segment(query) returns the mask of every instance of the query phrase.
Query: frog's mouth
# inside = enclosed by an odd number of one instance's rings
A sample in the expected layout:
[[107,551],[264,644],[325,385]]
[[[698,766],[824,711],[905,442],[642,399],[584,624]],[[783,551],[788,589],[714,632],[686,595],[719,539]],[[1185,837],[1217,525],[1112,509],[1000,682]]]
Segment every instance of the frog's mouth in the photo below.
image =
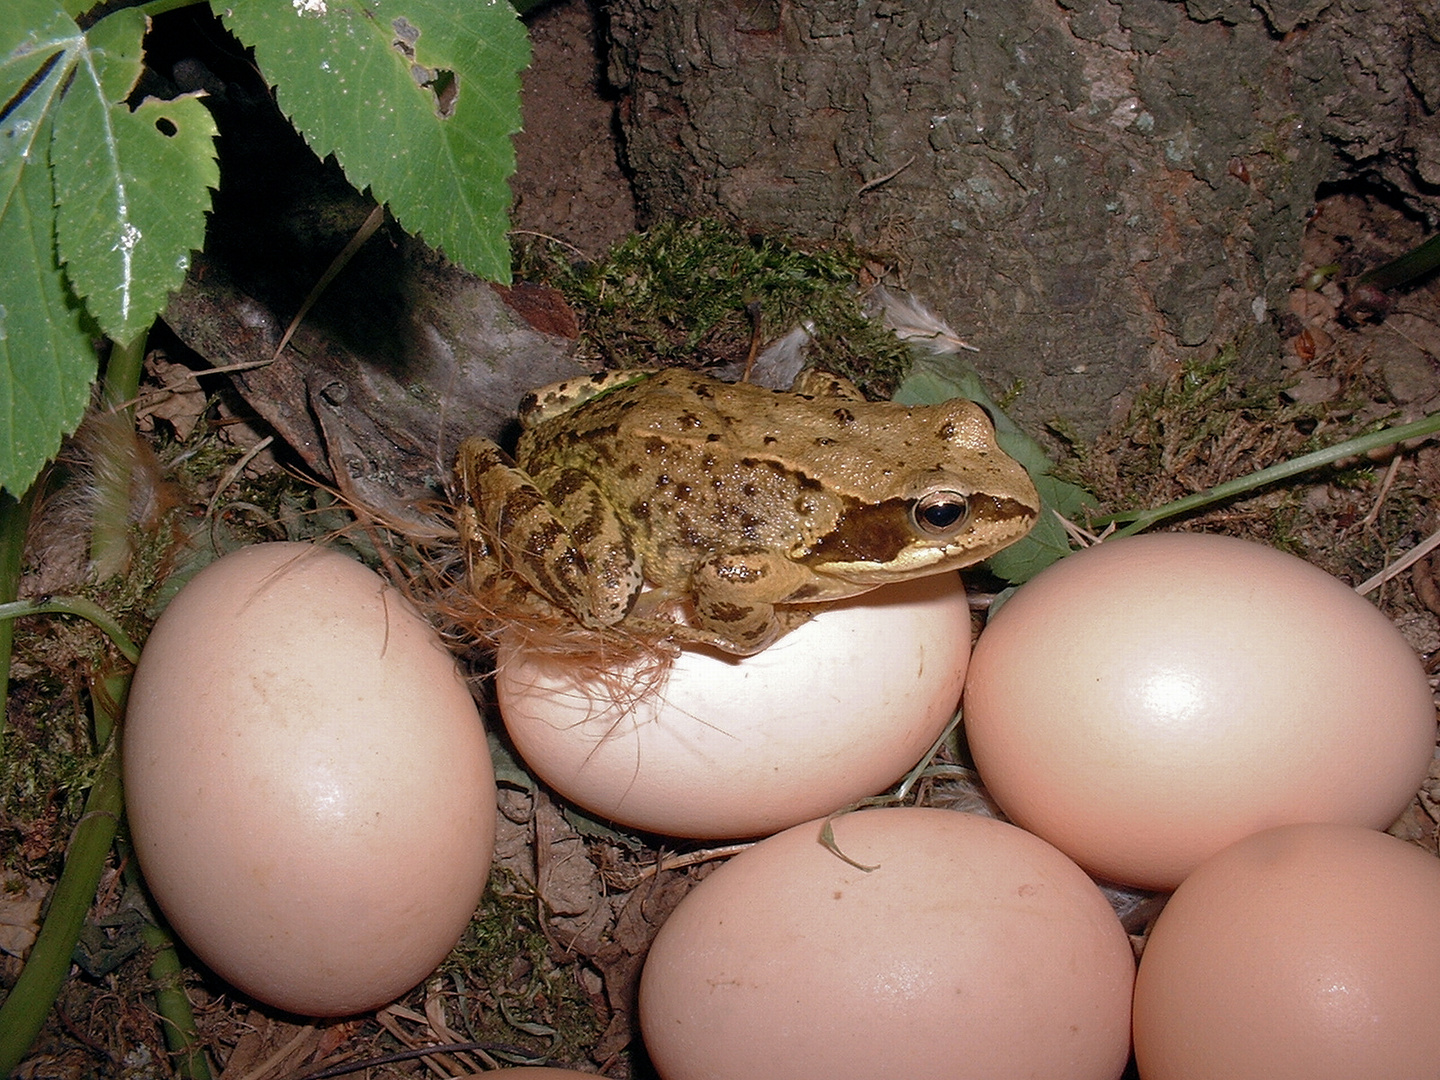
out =
[[921,574],[938,565],[957,568],[979,562],[1026,535],[1037,517],[1034,508],[1014,499],[977,493],[968,496],[968,511],[962,524],[953,532],[943,536],[930,535],[917,527],[913,512],[915,499],[894,498],[870,505],[853,504],[842,513],[834,528],[797,557],[818,573],[840,577],[859,583],[882,583],[906,574]]

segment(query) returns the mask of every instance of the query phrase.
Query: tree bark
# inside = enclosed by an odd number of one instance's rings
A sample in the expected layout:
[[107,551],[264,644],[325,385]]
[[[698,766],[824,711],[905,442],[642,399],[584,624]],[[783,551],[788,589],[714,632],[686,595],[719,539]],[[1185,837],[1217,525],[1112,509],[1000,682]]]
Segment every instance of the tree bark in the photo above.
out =
[[1233,344],[1246,362],[1262,367],[1278,355],[1276,316],[1295,280],[1301,231],[1320,185],[1352,181],[1375,185],[1433,221],[1440,177],[1440,8],[1428,0],[864,0],[612,0],[610,78],[622,91],[622,127],[644,217],[716,215],[803,238],[852,241],[890,261],[893,276],[983,350],[976,363],[999,386],[1023,386],[1015,410],[1035,423],[1061,415],[1083,435],[1096,431],[1131,387]]

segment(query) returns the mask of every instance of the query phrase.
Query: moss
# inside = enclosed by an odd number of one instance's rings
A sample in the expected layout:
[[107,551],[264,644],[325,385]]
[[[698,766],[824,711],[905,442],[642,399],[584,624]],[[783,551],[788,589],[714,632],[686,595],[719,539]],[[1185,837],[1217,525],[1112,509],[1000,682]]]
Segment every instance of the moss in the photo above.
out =
[[543,281],[560,290],[578,315],[587,344],[608,368],[665,365],[696,367],[742,363],[750,351],[756,315],[764,344],[805,323],[813,325],[809,358],[813,365],[853,378],[870,396],[888,397],[907,370],[909,352],[887,329],[865,317],[859,287],[864,261],[860,253],[846,248],[801,246],[776,236],[749,235],[715,220],[671,221],[626,239],[601,262],[580,265],[558,262],[535,246],[522,253],[516,274]]

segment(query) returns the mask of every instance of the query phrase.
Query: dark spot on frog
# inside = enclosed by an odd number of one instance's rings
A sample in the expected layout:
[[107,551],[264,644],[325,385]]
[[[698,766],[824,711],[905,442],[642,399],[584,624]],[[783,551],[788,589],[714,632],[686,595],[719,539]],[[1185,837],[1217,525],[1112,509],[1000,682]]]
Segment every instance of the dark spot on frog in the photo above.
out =
[[714,603],[705,605],[705,614],[710,621],[722,623],[737,623],[747,621],[752,613],[750,608],[726,603]]
[[763,440],[764,445],[773,445],[779,441],[777,436],[767,434]]
[[675,518],[676,538],[683,544],[694,549],[709,548],[711,544],[709,538],[695,529],[688,514],[677,512]]
[[677,419],[678,425],[682,428],[696,428],[702,426],[704,422],[700,416],[693,412],[684,412]]
[[716,442],[721,440],[722,436],[718,433],[713,432],[707,435],[706,440],[708,442]]
[[752,499],[756,497],[757,493],[757,487],[752,481],[745,481],[741,486],[740,491],[742,496],[747,499]]
[[842,899],[844,895],[843,890],[835,890],[832,894],[832,899],[837,900],[837,901]]
[[648,455],[665,455],[669,445],[665,439],[658,437],[651,437],[645,439],[642,445],[644,452]]
[[565,469],[551,486],[548,493],[551,500],[558,503],[563,502],[569,497],[586,486],[588,482],[588,477],[584,471],[577,469]]
[[632,518],[638,521],[648,521],[650,514],[650,505],[649,500],[638,500],[631,504],[630,509],[630,514]]
[[601,531],[601,521],[599,517],[591,515],[577,523],[570,526],[569,530],[572,541],[578,546],[584,546],[597,537]]
[[841,407],[834,410],[833,415],[836,421],[843,426],[847,426],[855,423],[855,415],[850,409]]
[[805,555],[805,561],[821,565],[836,562],[859,562],[882,564],[890,562],[916,538],[909,522],[909,502],[902,499],[891,499],[867,506],[855,500],[847,500],[847,507],[837,521],[835,528],[817,541]]
[[713,388],[705,381],[698,381],[690,388],[690,392],[696,397],[708,400],[714,397]]

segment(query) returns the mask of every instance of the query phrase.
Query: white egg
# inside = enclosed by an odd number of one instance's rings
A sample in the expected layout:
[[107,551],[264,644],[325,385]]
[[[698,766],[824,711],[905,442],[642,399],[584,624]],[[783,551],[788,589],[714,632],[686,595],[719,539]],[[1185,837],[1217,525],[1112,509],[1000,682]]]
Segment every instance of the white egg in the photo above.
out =
[[1384,828],[1402,812],[1428,771],[1436,740],[1435,710],[1425,669],[1399,632],[1373,605],[1318,567],[1266,546],[1223,536],[1171,533],[1112,540],[1067,557],[1023,585],[990,621],[977,643],[965,692],[965,719],[970,748],[987,788],[1010,818],[1053,843],[1094,873],[1125,884],[1171,890],[1202,860],[1252,832],[1288,822],[1329,821]]
[[647,1052],[663,1080],[990,1080],[1001,1077],[1035,1077],[1047,1080],[1117,1080],[1125,1069],[1130,1043],[1130,1007],[1135,965],[1126,933],[1096,885],[1072,862],[1040,839],[995,819],[940,809],[893,807],[842,815],[831,823],[838,853],[821,844],[821,821],[795,826],[737,855],[688,893],[658,933],[643,969],[638,1010]]
[[517,749],[530,767],[556,791],[587,810],[629,827],[674,836],[717,839],[764,835],[827,813],[884,790],[913,766],[943,730],[957,706],[969,654],[971,630],[968,603],[958,574],[945,574],[885,587],[835,605],[756,656],[739,659],[687,648],[658,682],[636,667],[592,676],[502,643],[495,682],[503,719]]
[[495,840],[495,787],[485,734],[469,691],[438,636],[393,586],[337,551],[281,542],[242,549],[206,567],[175,596],[147,640],[130,694],[122,745],[128,818],[145,881],[166,917],[186,945],[222,978],[261,1001],[306,1016],[346,1015],[380,1006],[411,988],[432,971],[460,938],[484,889]]

